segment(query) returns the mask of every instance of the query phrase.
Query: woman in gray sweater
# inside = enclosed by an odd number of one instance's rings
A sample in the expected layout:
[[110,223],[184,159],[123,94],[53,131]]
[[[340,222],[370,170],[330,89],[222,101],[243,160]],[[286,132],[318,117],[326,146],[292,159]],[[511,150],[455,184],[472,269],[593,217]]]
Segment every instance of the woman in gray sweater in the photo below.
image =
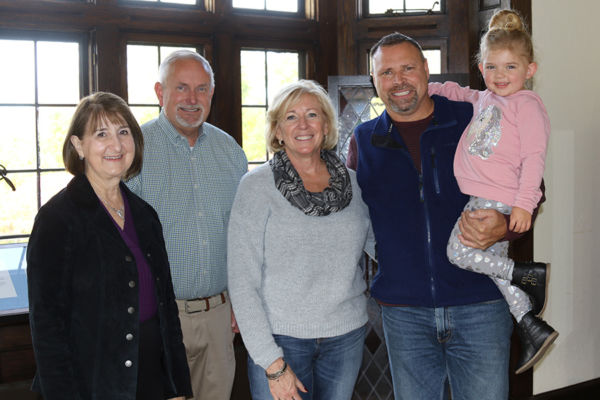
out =
[[354,172],[347,170],[332,150],[338,138],[335,112],[324,89],[311,81],[301,80],[282,89],[275,97],[267,116],[267,145],[274,155],[270,161],[248,173],[242,178],[230,216],[228,240],[228,265],[229,291],[233,308],[242,337],[249,353],[248,371],[252,396],[254,400],[350,399],[361,363],[367,318],[365,290],[366,286],[359,264],[364,249],[370,254],[374,254],[374,242],[367,208],[363,202]]

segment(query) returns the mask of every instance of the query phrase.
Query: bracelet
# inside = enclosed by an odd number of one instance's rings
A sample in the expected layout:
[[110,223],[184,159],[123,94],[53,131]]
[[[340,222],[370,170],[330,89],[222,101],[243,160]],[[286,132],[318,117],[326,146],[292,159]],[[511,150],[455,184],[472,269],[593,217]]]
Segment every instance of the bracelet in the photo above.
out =
[[286,363],[284,359],[284,363],[282,369],[271,374],[270,374],[265,371],[265,376],[266,374],[267,379],[271,380],[275,380],[282,376],[285,372],[287,369],[287,361]]

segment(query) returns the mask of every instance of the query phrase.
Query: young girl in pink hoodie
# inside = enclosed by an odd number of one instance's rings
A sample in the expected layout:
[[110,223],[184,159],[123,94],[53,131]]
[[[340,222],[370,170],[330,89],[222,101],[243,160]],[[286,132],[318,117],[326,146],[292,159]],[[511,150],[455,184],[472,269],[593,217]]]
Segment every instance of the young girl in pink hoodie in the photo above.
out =
[[[454,172],[461,191],[471,197],[464,210],[487,209],[491,208],[510,216],[509,229],[520,234],[531,229],[532,214],[542,195],[540,188],[543,172],[550,127],[548,115],[540,97],[532,91],[525,89],[525,84],[535,74],[537,67],[533,57],[533,44],[520,16],[512,10],[501,10],[494,14],[489,23],[489,31],[482,37],[478,57],[479,67],[487,87],[484,92],[461,87],[454,82],[430,83],[429,94],[439,94],[454,100],[472,102],[474,110],[474,117],[459,141],[454,162]],[[460,232],[458,221],[451,234],[447,249],[449,261],[462,268],[488,275],[493,279],[506,300],[516,321],[522,349],[516,373],[521,373],[534,365],[558,336],[557,332],[539,317],[545,306],[547,279],[547,264],[515,262],[507,256],[509,242],[501,241],[483,251],[463,245],[459,239]]]

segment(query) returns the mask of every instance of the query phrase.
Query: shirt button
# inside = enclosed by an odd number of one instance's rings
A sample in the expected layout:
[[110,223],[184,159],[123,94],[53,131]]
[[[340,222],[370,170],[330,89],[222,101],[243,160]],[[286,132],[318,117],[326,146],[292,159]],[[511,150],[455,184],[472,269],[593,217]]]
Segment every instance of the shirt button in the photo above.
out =
[[133,340],[133,335],[130,333],[129,332],[126,336],[126,340],[129,341]]
[[200,212],[198,212],[198,216],[201,217],[203,216],[203,214],[200,210]]
[[135,308],[133,307],[128,307],[127,311],[129,314],[133,314],[135,312]]
[[135,281],[129,281],[129,283],[128,284],[130,288],[134,288],[136,285]]
[[132,366],[132,361],[128,360],[126,360],[124,364],[126,368],[127,367],[128,368]]
[[128,262],[129,262],[133,261],[132,257],[128,255],[125,256],[125,261]]

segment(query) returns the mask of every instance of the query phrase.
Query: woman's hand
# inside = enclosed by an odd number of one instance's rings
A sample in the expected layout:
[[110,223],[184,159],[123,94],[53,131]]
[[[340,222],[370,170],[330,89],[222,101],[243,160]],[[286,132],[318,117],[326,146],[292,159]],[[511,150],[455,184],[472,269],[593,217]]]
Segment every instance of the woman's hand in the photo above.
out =
[[[289,365],[288,365],[284,373],[276,379],[268,379],[269,388],[274,400],[301,400],[301,398],[297,390],[299,390],[306,393],[307,391],[301,381],[296,376]],[[284,366],[284,360],[280,357],[270,365],[266,371],[269,375],[281,370]]]

